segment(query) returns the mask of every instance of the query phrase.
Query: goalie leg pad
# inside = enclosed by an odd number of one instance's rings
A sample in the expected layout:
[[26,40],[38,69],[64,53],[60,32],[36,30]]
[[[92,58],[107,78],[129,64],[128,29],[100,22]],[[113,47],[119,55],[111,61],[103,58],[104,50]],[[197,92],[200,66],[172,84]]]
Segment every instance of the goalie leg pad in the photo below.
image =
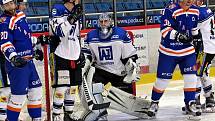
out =
[[83,95],[84,101],[82,102],[86,102],[88,108],[84,111],[81,117],[82,120],[88,121],[97,120],[103,116],[105,116],[102,114],[108,114],[103,112],[107,112],[106,109],[107,108],[108,108],[110,104],[110,102],[106,103],[104,103],[104,98],[103,100],[102,92],[104,91],[104,87],[102,83],[98,83],[92,84],[92,80],[94,72],[95,72],[95,68],[93,67],[91,67],[88,74],[87,79],[86,81],[85,77],[84,75],[83,82]]
[[38,88],[33,88],[29,89],[27,97],[28,101],[28,102],[27,106],[29,114],[32,118],[40,118],[41,116],[42,101],[41,103],[42,99],[42,87],[36,87]]
[[109,92],[103,93],[104,96],[107,96],[107,98],[105,98],[105,102],[111,102],[109,107],[119,111],[135,116],[141,118],[148,118],[147,113],[148,113],[148,109],[150,106],[150,101],[139,97],[133,96],[133,95],[123,91],[113,86],[109,83],[106,85],[105,86],[105,90]]

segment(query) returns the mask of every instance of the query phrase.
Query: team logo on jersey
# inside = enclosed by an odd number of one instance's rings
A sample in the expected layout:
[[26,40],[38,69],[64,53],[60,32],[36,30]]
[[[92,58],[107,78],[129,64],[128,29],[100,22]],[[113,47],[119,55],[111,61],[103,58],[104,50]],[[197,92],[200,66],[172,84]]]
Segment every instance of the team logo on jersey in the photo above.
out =
[[98,47],[99,53],[99,57],[101,61],[106,60],[113,60],[112,46],[106,46],[102,47]]
[[114,35],[110,38],[113,39],[118,39],[119,37],[119,35]]
[[207,13],[211,13],[212,12],[209,8],[207,11]]

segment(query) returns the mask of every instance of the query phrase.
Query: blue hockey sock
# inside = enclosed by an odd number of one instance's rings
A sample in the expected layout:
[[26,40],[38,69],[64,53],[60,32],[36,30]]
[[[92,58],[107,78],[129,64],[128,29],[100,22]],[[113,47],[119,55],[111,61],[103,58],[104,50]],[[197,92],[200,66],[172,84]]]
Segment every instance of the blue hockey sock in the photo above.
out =
[[28,111],[29,115],[33,118],[40,118],[41,117],[41,113],[42,109],[41,108],[41,104],[37,105],[28,105],[27,108],[28,106]]

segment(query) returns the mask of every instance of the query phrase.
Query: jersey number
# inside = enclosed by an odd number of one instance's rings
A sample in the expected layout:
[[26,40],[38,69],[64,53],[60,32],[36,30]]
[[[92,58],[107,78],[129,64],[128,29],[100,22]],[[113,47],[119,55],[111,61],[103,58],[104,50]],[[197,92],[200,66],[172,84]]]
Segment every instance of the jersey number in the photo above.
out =
[[164,22],[164,26],[171,26],[171,22],[170,24],[169,20],[165,19]]
[[1,40],[6,39],[8,39],[8,32],[4,31],[5,32],[1,32]]

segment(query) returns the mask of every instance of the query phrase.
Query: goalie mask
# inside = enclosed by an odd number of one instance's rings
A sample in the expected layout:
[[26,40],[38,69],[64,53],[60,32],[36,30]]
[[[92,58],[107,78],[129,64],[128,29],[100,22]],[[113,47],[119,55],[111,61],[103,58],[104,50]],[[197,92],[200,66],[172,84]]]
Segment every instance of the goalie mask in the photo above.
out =
[[112,20],[109,14],[108,13],[104,13],[100,15],[98,21],[99,35],[102,39],[105,39],[109,37],[112,33]]

